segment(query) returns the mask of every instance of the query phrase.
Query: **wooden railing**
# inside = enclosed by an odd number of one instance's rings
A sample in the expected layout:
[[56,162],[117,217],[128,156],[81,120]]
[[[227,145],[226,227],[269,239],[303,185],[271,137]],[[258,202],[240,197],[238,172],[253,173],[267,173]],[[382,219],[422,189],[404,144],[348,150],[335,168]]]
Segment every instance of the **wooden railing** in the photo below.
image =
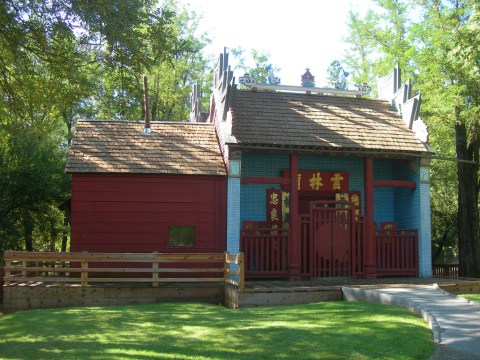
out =
[[458,278],[459,276],[459,265],[457,264],[434,264],[432,267],[433,277],[439,277]]
[[238,287],[241,292],[245,290],[244,263],[244,257],[242,253],[236,254],[221,254],[217,253],[191,254],[141,253],[98,253],[78,252],[74,253],[44,252],[25,252],[7,251],[4,256],[5,264],[5,270],[4,281],[6,286],[22,283],[75,283],[85,286],[95,283],[150,283],[155,288],[161,283],[217,283],[232,284]]
[[365,229],[364,216],[358,216],[353,222],[353,232],[351,248],[352,258],[352,274],[354,278],[362,278],[365,273],[365,258],[366,252]]
[[418,237],[416,229],[395,229],[397,230],[378,231],[376,235],[376,244],[377,274],[380,276],[394,276],[401,275],[418,276]]
[[305,214],[300,214],[300,226],[301,256],[301,276],[308,278],[313,275],[312,262],[312,247],[310,236],[310,216]]
[[288,274],[288,229],[263,229],[241,230],[241,250],[245,255],[245,275],[250,278],[273,277],[286,277]]

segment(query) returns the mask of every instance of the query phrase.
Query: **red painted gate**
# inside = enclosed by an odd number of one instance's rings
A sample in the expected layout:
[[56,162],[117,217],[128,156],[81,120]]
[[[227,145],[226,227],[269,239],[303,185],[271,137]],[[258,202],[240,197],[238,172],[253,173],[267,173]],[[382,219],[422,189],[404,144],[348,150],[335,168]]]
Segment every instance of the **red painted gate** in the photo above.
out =
[[317,201],[310,203],[310,242],[312,247],[310,264],[312,264],[313,277],[338,277],[351,276],[351,250],[352,228],[352,209],[350,204],[342,201]]

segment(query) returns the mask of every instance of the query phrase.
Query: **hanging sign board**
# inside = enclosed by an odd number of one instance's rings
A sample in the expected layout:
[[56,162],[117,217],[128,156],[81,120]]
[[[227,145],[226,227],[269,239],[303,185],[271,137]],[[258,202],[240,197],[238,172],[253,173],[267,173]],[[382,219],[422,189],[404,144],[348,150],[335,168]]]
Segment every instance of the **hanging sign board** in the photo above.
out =
[[[298,191],[325,192],[349,192],[349,172],[335,172],[313,171],[306,171],[300,170],[297,175],[297,183]],[[289,171],[286,169],[283,173],[283,177],[289,177]]]
[[267,221],[271,226],[273,228],[282,228],[282,195],[280,189],[267,189]]

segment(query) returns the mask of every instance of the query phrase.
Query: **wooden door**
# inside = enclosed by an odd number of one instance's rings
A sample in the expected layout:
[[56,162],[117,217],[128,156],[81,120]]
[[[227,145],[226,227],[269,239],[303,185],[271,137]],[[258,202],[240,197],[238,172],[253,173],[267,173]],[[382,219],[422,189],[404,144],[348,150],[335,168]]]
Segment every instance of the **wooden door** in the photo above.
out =
[[351,276],[351,253],[352,231],[352,210],[350,205],[344,202],[326,201],[310,202],[310,236],[312,249],[311,254],[311,261],[313,273],[313,277],[338,277]]

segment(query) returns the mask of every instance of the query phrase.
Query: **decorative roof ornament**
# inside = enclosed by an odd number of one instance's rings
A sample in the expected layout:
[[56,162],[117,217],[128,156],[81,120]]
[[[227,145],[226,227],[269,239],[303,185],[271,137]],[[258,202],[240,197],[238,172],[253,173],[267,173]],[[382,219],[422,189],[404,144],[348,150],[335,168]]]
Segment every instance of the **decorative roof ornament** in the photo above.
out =
[[359,84],[355,84],[355,86],[359,92],[363,94],[367,94],[371,92],[372,88],[368,84],[364,82],[364,83]]
[[243,76],[239,77],[239,83],[248,87],[255,86],[257,82],[257,77],[250,76],[247,72]]
[[315,87],[315,77],[310,73],[309,68],[306,68],[306,72],[301,76],[301,83],[303,87]]
[[[258,78],[247,73],[246,72],[243,76],[239,77],[239,83],[248,87],[256,87],[256,85],[261,83],[258,83]],[[275,76],[272,65],[269,65],[265,67],[265,69],[268,73],[267,78],[267,83],[265,84],[277,86],[275,85],[280,85],[280,78]]]
[[267,72],[268,73],[267,78],[268,84],[273,85],[280,85],[280,78],[275,76],[274,71],[273,73],[273,68],[271,64],[269,64],[269,65],[265,67],[265,69]]
[[342,67],[340,70],[342,75],[341,74],[340,80],[334,84],[335,89],[340,90],[346,90],[347,88],[347,82],[346,78],[349,76],[349,72],[345,71]]

